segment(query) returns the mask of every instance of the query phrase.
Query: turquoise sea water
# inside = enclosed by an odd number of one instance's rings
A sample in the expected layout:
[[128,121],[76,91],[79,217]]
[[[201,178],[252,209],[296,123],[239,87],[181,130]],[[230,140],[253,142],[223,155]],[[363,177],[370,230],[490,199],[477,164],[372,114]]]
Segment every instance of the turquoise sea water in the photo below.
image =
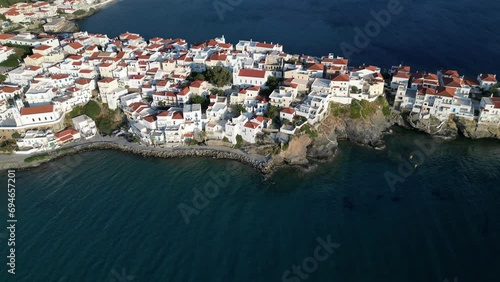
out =
[[[15,279],[9,279],[5,272],[0,275],[1,281],[282,281],[282,274],[312,256],[318,244],[317,237],[340,244],[326,260],[318,263],[316,270],[309,274],[306,281],[454,281],[495,281],[500,275],[499,263],[500,209],[500,144],[495,141],[479,141],[459,140],[436,145],[436,151],[424,160],[415,172],[391,191],[383,175],[388,171],[396,173],[400,164],[399,156],[407,158],[419,147],[413,141],[433,141],[428,136],[411,132],[404,132],[387,138],[388,148],[380,152],[342,142],[336,162],[319,164],[316,170],[307,174],[291,168],[281,170],[267,180],[246,165],[235,162],[211,159],[149,159],[113,151],[90,152],[56,161],[33,170],[17,172],[17,273]],[[187,225],[178,207],[181,203],[193,207],[194,189],[202,190],[214,179],[220,179],[219,193],[210,190],[214,197],[206,202],[200,201],[196,214],[191,215]],[[1,202],[6,203],[6,184],[0,187]],[[5,225],[6,209],[1,204],[1,226]],[[6,247],[3,239],[0,255],[6,260]],[[0,183],[7,183],[5,173],[0,176]]]

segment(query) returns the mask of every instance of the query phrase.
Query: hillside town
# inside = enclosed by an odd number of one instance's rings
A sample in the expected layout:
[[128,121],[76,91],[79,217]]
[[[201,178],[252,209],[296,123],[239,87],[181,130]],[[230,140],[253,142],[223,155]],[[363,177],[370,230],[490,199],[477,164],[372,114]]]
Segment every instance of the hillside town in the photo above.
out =
[[55,0],[53,1],[39,1],[31,3],[15,1],[5,1],[0,3],[0,28],[3,32],[26,31],[41,29],[41,31],[50,32],[62,32],[68,29],[75,29],[76,27],[72,22],[66,19],[74,19],[88,15],[96,11],[101,6],[114,0]]
[[[434,73],[412,72],[410,66],[396,66],[386,71],[377,66],[369,65],[350,67],[347,59],[330,54],[322,57],[287,54],[279,43],[240,40],[236,45],[226,42],[224,36],[192,44],[181,38],[152,38],[147,40],[138,34],[126,32],[115,38],[86,32],[62,35],[40,34],[0,34],[0,60],[6,60],[18,46],[29,47],[31,51],[16,68],[8,70],[0,87],[0,136],[5,140],[15,138],[17,147],[15,152],[25,154],[54,149],[68,143],[89,140],[105,134],[122,134],[130,141],[152,146],[176,146],[213,140],[237,147],[243,144],[286,143],[292,135],[305,130],[311,131],[327,117],[332,104],[350,105],[364,101],[394,101],[392,111],[417,113],[421,119],[435,118],[442,121],[454,115],[482,123],[500,125],[500,98],[496,96],[498,83],[495,74],[480,74],[472,78],[464,77],[454,70],[439,70]],[[101,115],[98,107],[103,107],[110,116],[123,115],[127,122],[112,124]],[[97,105],[97,115],[88,109]]]

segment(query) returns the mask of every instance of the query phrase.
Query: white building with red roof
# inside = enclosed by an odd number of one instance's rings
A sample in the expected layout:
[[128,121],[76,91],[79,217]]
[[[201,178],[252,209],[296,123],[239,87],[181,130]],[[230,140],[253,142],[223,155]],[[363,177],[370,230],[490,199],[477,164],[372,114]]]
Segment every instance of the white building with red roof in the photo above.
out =
[[243,69],[235,68],[233,72],[233,84],[240,86],[252,86],[254,85],[261,86],[265,85],[270,74],[266,70],[256,69]]
[[477,78],[477,79],[479,82],[481,89],[485,90],[489,90],[491,86],[496,85],[498,82],[496,78],[496,74],[479,74]]
[[285,120],[292,121],[295,116],[295,109],[294,109],[290,107],[286,107],[280,110],[280,120],[287,119]]
[[55,109],[54,105],[40,105],[42,106],[23,107],[20,111],[20,118],[19,123],[16,119],[17,126],[34,126],[48,124],[58,121],[62,116],[60,112]]
[[255,144],[257,135],[262,134],[263,125],[260,123],[252,121],[248,121],[243,124],[243,125],[240,130],[241,130],[241,135],[244,141],[249,142],[247,143]]
[[79,131],[72,127],[70,127],[54,134],[56,139],[56,143],[59,145],[65,144],[81,138],[81,135]]
[[392,92],[396,92],[399,86],[399,85],[403,84],[407,85],[409,84],[410,76],[412,76],[408,73],[402,72],[398,72],[394,74],[393,74],[391,82],[391,88]]
[[81,51],[83,51],[85,46],[78,42],[73,42],[63,47],[63,49],[66,53],[71,54],[77,54]]
[[480,112],[478,122],[481,123],[492,123],[498,125],[496,126],[500,126],[500,97],[484,97],[481,99],[480,106]]

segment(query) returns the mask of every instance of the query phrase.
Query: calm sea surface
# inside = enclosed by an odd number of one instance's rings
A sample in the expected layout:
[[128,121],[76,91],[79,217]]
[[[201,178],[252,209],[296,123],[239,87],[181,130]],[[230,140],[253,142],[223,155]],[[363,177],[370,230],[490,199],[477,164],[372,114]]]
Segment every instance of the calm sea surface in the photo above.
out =
[[[182,37],[192,43],[224,35],[229,42],[236,43],[241,39],[283,43],[286,52],[319,56],[331,53],[342,56],[341,43],[354,44],[355,26],[363,29],[373,18],[372,13],[387,10],[388,2],[397,0],[278,0],[274,1],[264,0],[120,0],[95,15],[79,23],[83,30],[105,33],[113,37],[127,31],[139,33],[147,39],[157,36],[166,37]],[[414,70],[435,71],[440,68],[454,68],[467,75],[475,76],[479,73],[500,73],[500,37],[497,32],[500,25],[500,1],[488,0],[399,0],[403,11],[392,16],[387,26],[382,28],[378,34],[370,39],[369,45],[350,57],[352,64],[376,64],[382,67],[389,67],[403,62],[412,66]],[[228,5],[218,10],[214,6],[220,7],[221,3],[235,3],[235,6]]]
[[[413,141],[434,142],[428,136],[411,132],[387,137],[387,150],[378,151],[342,143],[339,157],[334,163],[321,163],[313,173],[303,173],[294,169],[283,169],[267,180],[248,166],[236,162],[210,159],[149,159],[113,151],[88,152],[78,156],[68,157],[33,170],[17,172],[17,278],[8,280],[5,272],[0,275],[0,281],[281,281],[283,273],[313,255],[320,238],[341,245],[308,276],[307,281],[412,281],[463,281],[496,281],[500,274],[500,185],[500,147],[498,142],[461,140],[436,145],[436,151],[428,157],[404,183],[397,183],[392,192],[383,175],[387,172],[398,173],[401,156],[407,159],[418,147]],[[195,189],[202,191],[212,179],[219,179],[222,186],[212,199],[198,201],[198,208],[186,224],[178,205],[194,207]],[[5,271],[6,241],[2,239],[0,251]],[[6,203],[6,184],[0,187],[1,203]],[[3,204],[0,213],[3,227],[7,212]],[[1,174],[0,183],[6,183],[6,174]]]

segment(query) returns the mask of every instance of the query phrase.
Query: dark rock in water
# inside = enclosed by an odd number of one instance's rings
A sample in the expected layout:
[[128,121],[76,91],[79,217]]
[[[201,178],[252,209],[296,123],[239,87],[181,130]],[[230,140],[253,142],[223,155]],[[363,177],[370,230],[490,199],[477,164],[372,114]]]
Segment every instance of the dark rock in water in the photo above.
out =
[[343,197],[343,204],[344,208],[347,208],[352,210],[354,206],[353,202],[351,198],[347,196]]

